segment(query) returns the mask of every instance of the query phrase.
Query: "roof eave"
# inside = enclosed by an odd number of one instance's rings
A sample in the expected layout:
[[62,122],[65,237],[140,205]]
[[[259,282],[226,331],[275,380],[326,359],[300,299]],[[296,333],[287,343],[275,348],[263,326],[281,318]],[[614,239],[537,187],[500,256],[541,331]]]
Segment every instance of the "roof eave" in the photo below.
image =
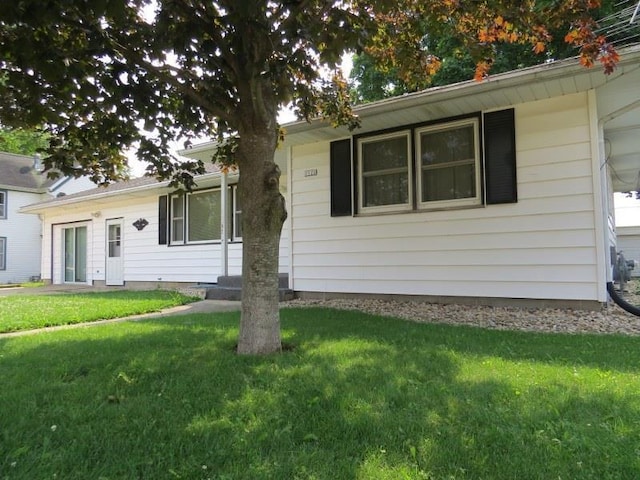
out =
[[[19,209],[19,213],[39,213],[46,210],[83,203],[89,201],[107,199],[113,197],[155,190],[160,190],[164,188],[168,188],[171,181],[168,180],[154,183],[111,191],[106,191],[101,193],[97,193],[68,198],[60,197],[42,202],[24,206]],[[213,180],[221,176],[221,172],[214,172],[198,176],[201,181]]]
[[47,188],[34,188],[11,185],[0,184],[0,189],[3,190],[17,191],[27,193],[42,194],[47,192]]
[[[368,103],[354,108],[354,113],[363,119],[393,111],[407,104],[418,105],[434,101],[445,101],[450,98],[458,98],[462,95],[478,95],[498,89],[557,79],[578,74],[589,75],[595,71],[602,72],[597,67],[587,68],[580,64],[577,57],[551,62],[493,75],[482,81],[471,80],[438,87],[434,87],[421,91]],[[306,132],[314,129],[330,126],[328,121],[321,119],[316,119],[311,121],[298,120],[282,125],[288,135]],[[640,44],[623,49],[619,52],[621,57],[619,67],[632,63],[637,64],[640,53]],[[206,142],[210,149],[213,142]]]

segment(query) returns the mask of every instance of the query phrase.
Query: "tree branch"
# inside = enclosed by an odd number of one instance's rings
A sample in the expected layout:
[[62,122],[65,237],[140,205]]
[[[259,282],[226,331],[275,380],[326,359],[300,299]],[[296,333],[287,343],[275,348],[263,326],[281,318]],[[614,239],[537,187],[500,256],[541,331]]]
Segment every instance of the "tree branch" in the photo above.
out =
[[[191,83],[195,83],[199,80],[194,78],[187,71],[167,64],[163,65],[154,65],[152,61],[148,60],[135,50],[125,46],[113,39],[110,39],[114,47],[114,51],[121,55],[126,59],[148,70],[153,72],[161,79],[175,88],[211,114],[222,119],[231,125],[235,122],[232,113],[234,106],[233,104],[220,101],[213,102],[190,87],[185,83],[181,82],[179,76],[188,76]],[[173,71],[177,75],[171,75]]]
[[[222,70],[228,73],[232,73],[237,79],[241,71],[241,66],[237,60],[237,56],[232,53],[229,48],[223,48],[229,44],[221,34],[221,29],[215,27],[220,24],[220,22],[223,17],[219,15],[215,6],[210,7],[217,11],[213,14],[210,9],[205,7],[200,3],[191,4],[188,0],[175,0],[176,2],[180,1],[187,12],[195,9],[205,21],[205,30],[219,49],[223,63],[219,65]],[[206,27],[207,22],[211,22],[209,28]]]

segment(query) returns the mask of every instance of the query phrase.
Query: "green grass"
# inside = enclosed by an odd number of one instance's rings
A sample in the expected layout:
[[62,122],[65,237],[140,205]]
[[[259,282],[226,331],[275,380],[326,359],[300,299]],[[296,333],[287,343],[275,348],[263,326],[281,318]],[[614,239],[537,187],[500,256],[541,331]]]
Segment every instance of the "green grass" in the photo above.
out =
[[41,328],[45,327],[94,321],[105,319],[110,319],[158,311],[162,309],[187,303],[195,299],[172,291],[155,290],[151,291],[119,291],[92,293],[62,294],[46,295],[13,295],[0,298],[0,333]]
[[293,351],[262,358],[236,356],[233,350],[237,335],[238,313],[192,315],[75,329],[0,340],[0,479],[449,479],[640,479],[640,337],[518,333],[438,325],[417,324],[358,313],[318,309],[285,309],[282,313],[283,340],[296,346]]

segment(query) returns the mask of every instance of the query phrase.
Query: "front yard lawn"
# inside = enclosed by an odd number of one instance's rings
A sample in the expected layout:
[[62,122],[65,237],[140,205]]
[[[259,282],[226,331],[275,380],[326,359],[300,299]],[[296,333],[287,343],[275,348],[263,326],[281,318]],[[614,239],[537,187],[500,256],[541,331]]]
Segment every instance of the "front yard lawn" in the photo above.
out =
[[152,319],[0,339],[0,479],[362,479],[490,479],[640,479],[640,337],[524,333],[409,322],[349,311],[292,308],[282,310],[283,340],[296,348],[285,353],[266,357],[241,357],[234,353],[239,317],[238,312]]
[[97,320],[118,318],[134,315],[159,311],[163,309],[188,303],[196,299],[172,291],[158,290],[150,291],[121,291],[42,295],[15,295],[0,297],[0,333],[41,328],[45,327],[95,321]]

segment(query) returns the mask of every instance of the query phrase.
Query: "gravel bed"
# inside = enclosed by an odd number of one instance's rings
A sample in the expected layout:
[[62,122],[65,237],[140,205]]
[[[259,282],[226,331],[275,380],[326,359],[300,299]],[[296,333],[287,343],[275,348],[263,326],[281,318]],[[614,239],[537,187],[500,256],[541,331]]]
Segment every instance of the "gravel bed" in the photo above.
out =
[[[535,332],[566,333],[586,333],[609,334],[640,335],[640,318],[626,312],[612,302],[603,311],[590,311],[566,309],[552,309],[548,308],[530,309],[511,307],[501,307],[446,305],[409,301],[395,301],[364,299],[304,300],[297,299],[286,303],[287,307],[316,306],[360,311],[377,315],[389,316],[422,323],[436,323],[474,326],[502,330],[515,330]],[[625,295],[626,300],[635,305],[640,305],[640,295]],[[629,285],[636,291],[635,285]]]

